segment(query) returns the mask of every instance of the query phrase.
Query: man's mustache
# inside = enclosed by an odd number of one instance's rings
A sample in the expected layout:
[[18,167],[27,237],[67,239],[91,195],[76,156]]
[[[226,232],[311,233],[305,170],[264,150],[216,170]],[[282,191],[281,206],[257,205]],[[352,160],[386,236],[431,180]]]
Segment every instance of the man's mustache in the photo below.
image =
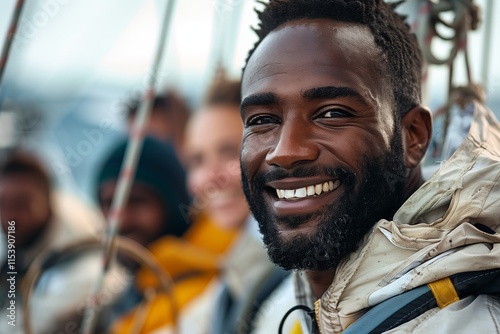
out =
[[353,171],[345,167],[317,166],[298,166],[291,170],[282,168],[277,166],[266,172],[261,172],[256,174],[253,179],[253,185],[262,186],[269,182],[276,181],[288,178],[302,178],[318,176],[329,177],[333,179],[338,179],[345,185],[350,185],[354,184],[356,173]]

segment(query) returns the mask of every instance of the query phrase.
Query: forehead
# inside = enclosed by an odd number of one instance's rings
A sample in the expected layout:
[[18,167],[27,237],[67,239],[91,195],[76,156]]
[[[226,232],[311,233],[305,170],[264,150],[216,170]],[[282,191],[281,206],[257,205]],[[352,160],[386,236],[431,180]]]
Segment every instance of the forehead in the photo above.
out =
[[243,128],[240,116],[238,105],[216,105],[218,106],[205,107],[192,116],[188,124],[186,141],[188,146],[195,143],[209,144],[211,140],[215,140],[218,138],[234,137],[241,139]]
[[0,179],[0,193],[9,193],[13,192],[17,193],[26,192],[47,191],[46,187],[42,181],[37,177],[29,173],[19,172]]
[[219,123],[222,121],[226,123],[230,123],[235,122],[239,122],[237,116],[239,116],[239,105],[235,104],[222,104],[220,105],[206,106],[199,110],[194,114],[190,120],[190,125],[200,126],[207,122],[214,122]]
[[302,89],[306,89],[321,86],[347,86],[353,88],[370,99],[379,99],[382,93],[387,93],[387,74],[382,65],[382,55],[375,43],[373,35],[368,27],[357,24],[340,22],[324,19],[307,19],[294,21],[283,25],[266,36],[249,60],[243,76],[242,87],[243,97],[265,90],[279,91],[283,83],[292,84]]

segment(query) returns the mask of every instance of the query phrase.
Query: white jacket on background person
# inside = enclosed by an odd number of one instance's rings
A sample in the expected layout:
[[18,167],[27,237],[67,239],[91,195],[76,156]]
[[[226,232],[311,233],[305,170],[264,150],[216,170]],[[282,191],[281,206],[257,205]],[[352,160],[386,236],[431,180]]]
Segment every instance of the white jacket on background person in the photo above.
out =
[[[94,286],[100,271],[102,259],[98,251],[79,253],[56,265],[45,270],[41,276],[32,295],[30,303],[30,322],[33,333],[49,333],[53,332],[74,333],[78,331],[80,313],[83,306]],[[22,263],[29,267],[37,256],[51,252],[62,254],[58,251],[69,246],[78,244],[85,240],[100,240],[99,234],[103,227],[103,218],[98,212],[88,207],[72,196],[55,192],[53,200],[53,216],[48,226],[29,249],[23,251],[16,249],[16,270],[23,271],[29,268],[17,268]],[[16,275],[17,289],[15,293],[15,326],[9,325],[10,320],[6,308],[2,307],[0,314],[0,333],[24,333],[21,294],[20,290],[22,277]],[[0,265],[4,266],[6,258],[6,238],[0,228]],[[124,277],[119,278],[117,272],[113,272],[115,282],[117,282]],[[6,295],[2,295],[0,299],[11,303]],[[1,291],[4,293],[5,282],[0,282]],[[110,291],[109,296],[118,293]],[[122,289],[126,282],[121,282]],[[116,284],[116,289],[121,288]]]
[[[475,104],[474,120],[467,138],[450,159],[443,163],[442,167],[405,202],[395,215],[393,221],[381,220],[374,227],[358,250],[338,266],[335,277],[330,287],[314,305],[305,276],[299,273],[295,276],[297,301],[314,309],[319,323],[319,329],[322,334],[340,333],[349,327],[372,307],[402,293],[451,276],[458,273],[500,269],[500,124],[492,113],[482,105]],[[500,333],[500,295],[471,295],[442,308],[434,307],[413,319],[392,329],[387,333]],[[308,326],[302,321],[302,333],[308,333]]]

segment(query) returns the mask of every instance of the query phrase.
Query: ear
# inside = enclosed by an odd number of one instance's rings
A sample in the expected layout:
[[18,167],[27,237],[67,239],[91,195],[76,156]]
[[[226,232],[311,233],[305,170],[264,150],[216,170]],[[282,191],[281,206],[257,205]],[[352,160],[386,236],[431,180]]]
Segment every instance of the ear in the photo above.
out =
[[403,145],[405,153],[405,161],[407,168],[411,169],[419,165],[424,156],[427,149],[430,143],[432,134],[432,117],[429,109],[420,105],[418,105],[411,109],[401,120],[403,136]]

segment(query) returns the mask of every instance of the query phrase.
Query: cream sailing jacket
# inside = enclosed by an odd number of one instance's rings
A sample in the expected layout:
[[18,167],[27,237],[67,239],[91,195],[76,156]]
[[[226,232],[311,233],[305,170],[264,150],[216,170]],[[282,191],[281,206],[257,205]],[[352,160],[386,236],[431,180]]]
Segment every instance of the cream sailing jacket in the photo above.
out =
[[[336,276],[330,287],[316,304],[316,315],[319,320],[321,333],[340,333],[360,317],[371,307],[391,297],[419,286],[447,277],[456,273],[500,268],[500,125],[491,111],[477,103],[472,125],[468,137],[451,158],[445,162],[439,170],[407,200],[394,216],[394,221],[380,220],[366,238],[362,247],[337,268]],[[442,309],[432,309],[413,320],[393,329],[390,333],[500,333],[500,297],[481,295],[468,297]],[[478,223],[493,229],[497,234],[487,234],[473,226]]]

